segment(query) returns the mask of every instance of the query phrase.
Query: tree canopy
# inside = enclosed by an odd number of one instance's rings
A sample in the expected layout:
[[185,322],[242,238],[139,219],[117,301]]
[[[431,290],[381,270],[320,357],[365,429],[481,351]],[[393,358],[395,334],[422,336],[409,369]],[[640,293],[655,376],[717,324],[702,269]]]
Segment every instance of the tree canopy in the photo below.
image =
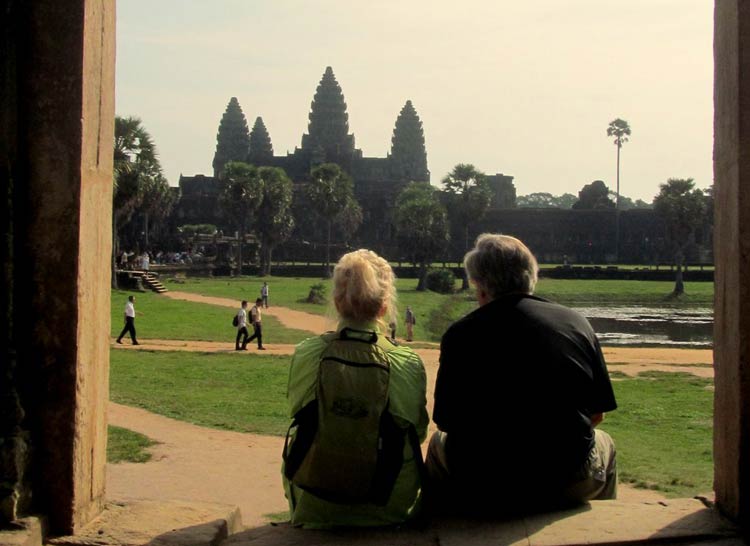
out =
[[326,244],[326,267],[330,266],[331,231],[334,222],[341,213],[349,207],[354,200],[352,179],[337,165],[332,163],[325,163],[311,169],[310,181],[307,187],[307,197],[316,213],[326,224],[327,229]]
[[232,161],[224,166],[221,177],[222,187],[219,196],[219,205],[231,224],[238,230],[240,235],[239,254],[239,274],[242,275],[242,251],[245,235],[255,220],[255,214],[263,199],[263,185],[258,173],[258,169],[244,162]]
[[260,241],[260,275],[267,275],[271,274],[271,262],[273,247],[286,241],[292,233],[294,226],[294,219],[291,212],[291,208],[293,193],[293,184],[282,168],[262,167],[258,169],[257,175],[262,187],[262,199],[257,212],[256,228]]
[[631,129],[627,121],[617,118],[609,123],[607,130],[607,135],[614,138],[614,144],[619,148],[621,148],[623,144],[629,141],[629,137],[631,134]]
[[578,200],[571,208],[578,210],[615,209],[615,202],[609,197],[610,191],[604,182],[600,180],[596,180],[591,183],[584,186],[579,193]]
[[702,190],[696,188],[693,178],[682,179],[670,178],[666,183],[660,185],[660,191],[654,200],[654,208],[657,214],[664,220],[666,240],[673,250],[675,263],[677,267],[675,286],[673,293],[677,297],[685,292],[682,277],[682,267],[686,248],[693,241],[695,232],[703,223],[706,217],[708,201]]
[[437,190],[428,183],[420,183],[412,182],[398,196],[395,204],[394,219],[400,251],[413,263],[418,265],[420,269],[419,279],[417,290],[424,290],[428,265],[444,251],[449,239],[447,215],[445,208],[439,200]]
[[570,209],[577,200],[576,196],[569,193],[565,193],[559,196],[544,192],[538,192],[525,195],[519,196],[516,201],[518,208],[551,208]]

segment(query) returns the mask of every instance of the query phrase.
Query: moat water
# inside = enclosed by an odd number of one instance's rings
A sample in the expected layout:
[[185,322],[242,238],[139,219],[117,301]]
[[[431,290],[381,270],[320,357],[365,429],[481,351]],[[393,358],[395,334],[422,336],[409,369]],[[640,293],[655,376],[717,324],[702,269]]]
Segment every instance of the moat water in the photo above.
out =
[[575,309],[589,320],[603,345],[660,346],[664,347],[709,348],[713,347],[713,309],[705,307],[674,308],[664,307],[601,306],[595,307],[576,307]]

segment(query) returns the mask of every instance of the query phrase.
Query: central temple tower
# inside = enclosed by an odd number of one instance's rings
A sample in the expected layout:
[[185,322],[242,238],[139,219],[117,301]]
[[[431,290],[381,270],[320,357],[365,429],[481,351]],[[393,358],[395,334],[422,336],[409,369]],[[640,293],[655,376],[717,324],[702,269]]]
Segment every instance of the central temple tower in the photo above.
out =
[[301,150],[305,155],[309,156],[312,163],[334,162],[348,170],[354,157],[361,156],[361,151],[355,149],[354,135],[349,133],[347,106],[341,88],[336,79],[331,67],[328,66],[317,88],[312,102],[309,117],[308,133],[302,136]]

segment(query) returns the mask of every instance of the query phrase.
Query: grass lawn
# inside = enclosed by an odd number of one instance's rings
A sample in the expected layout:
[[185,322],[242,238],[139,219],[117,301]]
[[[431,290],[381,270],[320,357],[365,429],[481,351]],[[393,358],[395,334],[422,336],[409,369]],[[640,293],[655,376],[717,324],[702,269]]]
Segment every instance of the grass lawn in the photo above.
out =
[[174,352],[124,351],[111,350],[110,393],[112,401],[131,406],[140,407],[152,412],[173,418],[213,428],[276,435],[284,434],[289,424],[286,414],[286,393],[290,356],[259,356],[246,354],[230,354]]
[[[232,326],[231,321],[236,310],[212,305],[176,300],[150,292],[136,293],[136,328],[140,339],[164,339],[235,342],[236,328]],[[266,344],[295,344],[310,336],[309,332],[286,328],[274,317],[266,315],[263,319],[263,337]],[[111,309],[112,321],[111,334],[114,338],[119,334],[123,326],[123,316],[124,306],[128,296],[135,293],[113,289],[111,299]],[[128,336],[125,343],[129,342]]]
[[109,463],[131,462],[136,463],[141,463],[149,461],[152,457],[147,448],[158,443],[139,433],[120,427],[109,425],[108,430],[107,459]]
[[[433,292],[416,292],[416,279],[397,279],[399,319],[396,336],[402,338],[405,334],[405,326],[403,322],[403,314],[408,304],[416,314],[417,323],[414,330],[415,339],[419,341],[434,341],[437,337],[427,328],[432,311],[442,305],[452,301],[451,296],[438,294]],[[312,284],[323,283],[327,288],[327,296],[331,291],[331,281],[327,279],[307,278],[265,277],[270,286],[269,302],[271,306],[277,305],[320,315],[333,315],[331,306],[312,304],[301,302],[307,295]],[[239,300],[243,298],[248,299],[257,297],[263,281],[257,277],[243,277],[239,278],[206,279],[190,278],[182,282],[166,281],[165,285],[171,290],[188,292],[211,296],[227,297]]]
[[[537,286],[537,295],[564,304],[579,304],[669,306],[699,305],[708,306],[713,305],[713,283],[686,283],[686,295],[677,301],[668,299],[674,283],[654,281],[589,280],[541,279]],[[416,279],[397,279],[399,318],[397,337],[404,337],[405,327],[401,319],[407,304],[416,312],[415,341],[438,341],[449,324],[477,307],[472,291],[450,295],[416,291]],[[263,280],[256,277],[188,279],[183,282],[169,281],[165,283],[170,289],[237,299],[252,299],[259,293]],[[270,288],[270,303],[317,314],[331,314],[331,306],[310,304],[301,302],[307,295],[312,284],[321,283],[327,286],[330,295],[330,280],[306,278],[267,277]]]
[[[111,398],[117,402],[146,409],[155,413],[209,427],[282,436],[289,425],[285,403],[289,357],[133,351],[113,351],[111,358]],[[635,379],[620,378],[613,383],[620,408],[608,415],[603,426],[615,439],[618,449],[618,464],[621,481],[661,491],[670,496],[687,496],[709,492],[712,486],[712,382],[685,374],[650,373]]]
[[681,373],[650,372],[641,375],[636,379],[626,379],[613,382],[619,408],[606,416],[602,428],[612,435],[617,445],[620,482],[633,484],[638,487],[658,490],[669,496],[691,496],[712,491],[713,469],[712,446],[713,414],[713,402],[712,381]]

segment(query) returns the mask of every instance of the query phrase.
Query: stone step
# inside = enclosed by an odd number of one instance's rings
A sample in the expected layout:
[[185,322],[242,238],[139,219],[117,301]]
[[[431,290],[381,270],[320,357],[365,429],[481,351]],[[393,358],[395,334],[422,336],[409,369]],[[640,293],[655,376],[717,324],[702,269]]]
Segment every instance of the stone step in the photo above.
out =
[[213,503],[177,501],[124,500],[122,501],[110,501],[101,515],[76,535],[49,539],[46,544],[57,546],[139,546],[145,545],[172,546],[217,546],[223,540],[242,529],[240,512],[236,506]]
[[594,501],[577,509],[529,516],[518,519],[502,521],[487,521],[450,518],[437,519],[423,528],[338,530],[332,531],[312,531],[293,528],[288,524],[264,526],[240,532],[227,538],[220,546],[435,546],[468,546],[493,545],[516,546],[545,546],[659,544],[739,546],[743,544],[737,528],[713,509],[696,499],[671,499],[666,501],[652,502]]

